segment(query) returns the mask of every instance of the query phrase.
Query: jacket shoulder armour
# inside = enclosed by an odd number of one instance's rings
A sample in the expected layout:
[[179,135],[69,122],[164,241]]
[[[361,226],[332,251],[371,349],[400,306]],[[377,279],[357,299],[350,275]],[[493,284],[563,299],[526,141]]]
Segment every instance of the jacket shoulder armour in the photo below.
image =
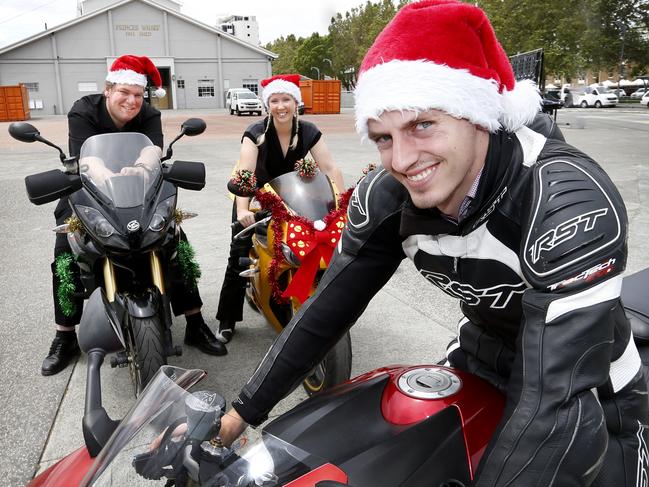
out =
[[346,230],[341,240],[343,249],[349,253],[356,254],[374,231],[389,217],[401,211],[402,206],[407,199],[408,195],[407,190],[395,178],[382,168],[377,168],[367,174],[355,188],[348,205]]
[[556,154],[531,167],[527,200],[524,204],[521,221],[522,229],[521,262],[524,275],[530,284],[537,288],[546,288],[551,291],[573,289],[585,286],[600,278],[606,278],[623,271],[626,261],[627,215],[622,199],[614,185],[603,170],[593,161],[585,157],[575,157],[573,153],[562,157]]

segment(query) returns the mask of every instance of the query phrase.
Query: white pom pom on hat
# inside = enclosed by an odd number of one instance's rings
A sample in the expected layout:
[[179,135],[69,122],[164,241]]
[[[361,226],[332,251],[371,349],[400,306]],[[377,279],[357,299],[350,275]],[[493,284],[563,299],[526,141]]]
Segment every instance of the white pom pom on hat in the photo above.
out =
[[147,85],[147,75],[156,88],[154,93],[157,97],[161,98],[165,96],[166,92],[162,87],[162,79],[158,70],[152,61],[146,56],[124,55],[119,57],[113,62],[106,78],[106,81],[117,84],[125,84],[141,86],[145,88]]
[[502,129],[512,132],[534,119],[540,108],[540,94],[535,84],[528,80],[516,82],[508,57],[498,41],[488,19],[483,11],[473,5],[452,0],[423,0],[404,6],[379,35],[367,53],[361,65],[355,93],[356,128],[359,133],[367,135],[367,120],[378,118],[384,111],[437,109],[457,118],[465,119],[492,132]]

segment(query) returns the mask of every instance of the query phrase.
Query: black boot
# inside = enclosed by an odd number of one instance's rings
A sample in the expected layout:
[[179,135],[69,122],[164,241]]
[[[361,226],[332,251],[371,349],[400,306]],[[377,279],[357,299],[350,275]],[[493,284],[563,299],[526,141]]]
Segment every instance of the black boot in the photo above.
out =
[[184,342],[188,345],[197,347],[198,348],[205,353],[219,356],[227,354],[227,349],[224,344],[218,341],[206,323],[201,319],[199,323],[191,322],[188,318],[188,323],[186,327]]
[[43,376],[49,376],[54,375],[66,368],[68,364],[80,354],[80,351],[77,340],[76,333],[72,331],[70,332],[58,332],[52,342],[48,356],[43,360],[41,372]]
[[221,343],[226,343],[230,342],[234,335],[235,331],[235,326],[236,322],[227,320],[219,322],[219,328],[216,337]]

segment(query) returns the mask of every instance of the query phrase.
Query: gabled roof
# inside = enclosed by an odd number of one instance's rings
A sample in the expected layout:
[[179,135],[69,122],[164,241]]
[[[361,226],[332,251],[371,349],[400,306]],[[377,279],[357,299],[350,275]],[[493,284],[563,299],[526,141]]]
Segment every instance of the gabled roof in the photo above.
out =
[[166,12],[184,21],[192,24],[202,29],[225,38],[235,43],[269,57],[276,59],[278,55],[261,47],[250,44],[243,41],[232,35],[222,31],[176,11],[170,9],[152,0],[120,0],[103,8],[81,16],[59,25],[29,37],[0,49],[0,55],[28,44],[56,32],[58,32],[114,9],[135,1],[143,3]]

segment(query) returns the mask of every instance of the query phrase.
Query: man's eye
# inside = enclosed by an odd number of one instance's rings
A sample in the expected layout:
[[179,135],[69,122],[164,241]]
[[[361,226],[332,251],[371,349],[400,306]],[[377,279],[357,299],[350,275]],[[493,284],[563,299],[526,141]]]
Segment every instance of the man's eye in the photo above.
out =
[[373,139],[378,148],[383,148],[389,145],[391,141],[391,137],[388,135],[383,135],[375,137]]
[[417,130],[424,130],[432,126],[433,124],[433,122],[425,120],[424,121],[420,121],[416,123],[415,128]]

